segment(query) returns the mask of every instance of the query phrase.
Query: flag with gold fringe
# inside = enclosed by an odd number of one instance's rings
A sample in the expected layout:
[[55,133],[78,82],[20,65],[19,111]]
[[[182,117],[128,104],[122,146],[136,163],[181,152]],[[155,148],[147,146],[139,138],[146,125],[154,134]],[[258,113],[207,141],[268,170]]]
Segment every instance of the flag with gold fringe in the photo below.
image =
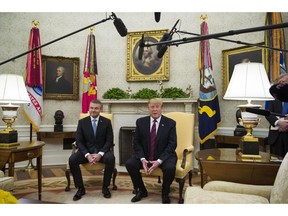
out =
[[[274,50],[266,50],[266,69],[271,83],[275,83],[280,75],[286,73],[285,59],[284,54],[282,51]],[[280,49],[286,49],[285,46],[285,38],[284,29],[282,28],[277,28],[279,29],[275,29],[267,30],[265,33],[265,44],[266,46]],[[266,24],[267,26],[277,24],[281,24],[282,22],[282,16],[280,12],[269,12],[267,13],[266,14]]]
[[[200,74],[200,85],[198,107],[198,120],[199,140],[200,144],[202,144],[216,134],[218,127],[221,123],[220,110],[217,91],[213,75],[212,62],[210,52],[210,45],[209,40],[204,40],[200,42],[199,51],[198,66]],[[205,35],[209,34],[208,31],[208,25],[204,20],[201,25],[201,35]]]
[[97,99],[97,86],[96,75],[98,74],[96,56],[96,49],[95,36],[92,29],[90,29],[90,34],[88,35],[87,42],[85,57],[84,68],[83,74],[84,78],[83,79],[83,84],[82,105],[82,113],[87,113],[89,110],[89,105],[91,100]]
[[[32,126],[34,131],[39,131],[43,115],[43,91],[42,66],[41,49],[37,49],[34,51],[29,53],[27,57],[26,70],[26,77],[25,82],[27,91],[31,102],[28,104],[24,105],[24,114]],[[33,26],[30,32],[30,36],[29,41],[28,50],[31,50],[37,47],[41,46],[40,37],[40,33],[38,28],[39,22],[33,20]]]

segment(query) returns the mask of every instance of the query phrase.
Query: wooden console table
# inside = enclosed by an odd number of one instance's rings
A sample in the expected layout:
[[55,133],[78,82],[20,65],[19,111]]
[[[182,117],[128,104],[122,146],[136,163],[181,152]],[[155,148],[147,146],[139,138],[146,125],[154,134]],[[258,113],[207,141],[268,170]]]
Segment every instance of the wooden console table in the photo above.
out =
[[[71,143],[71,146],[69,145],[69,149],[72,149],[72,144],[75,140],[76,136],[76,131],[69,131],[57,132],[51,131],[49,132],[43,131],[41,132],[37,132],[37,139],[38,141],[42,141],[42,139],[49,138],[59,138],[63,140],[63,145],[65,142],[65,140],[69,141],[69,144]],[[64,149],[66,149],[65,147]]]
[[5,164],[8,163],[9,167],[8,175],[10,176],[14,176],[14,171],[15,163],[33,159],[36,158],[37,162],[38,185],[38,199],[41,200],[42,184],[42,148],[45,144],[44,142],[38,141],[33,141],[31,142],[20,142],[20,145],[17,147],[9,149],[7,148],[0,148],[0,169],[4,169],[5,171]]
[[[237,148],[240,145],[242,138],[241,136],[235,136],[219,135],[215,135],[215,140],[216,148],[220,148],[229,147],[229,146]],[[259,143],[259,147],[260,151],[266,152],[266,147],[268,144],[268,138],[258,137]]]

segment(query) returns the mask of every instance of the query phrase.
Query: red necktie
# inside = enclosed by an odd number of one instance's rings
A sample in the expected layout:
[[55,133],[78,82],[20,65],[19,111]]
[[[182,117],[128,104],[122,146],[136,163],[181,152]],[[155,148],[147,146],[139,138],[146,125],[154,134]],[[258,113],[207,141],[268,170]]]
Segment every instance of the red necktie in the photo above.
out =
[[150,155],[149,160],[152,161],[154,160],[155,149],[156,145],[155,146],[156,140],[156,125],[157,121],[158,120],[154,119],[152,128],[150,134]]

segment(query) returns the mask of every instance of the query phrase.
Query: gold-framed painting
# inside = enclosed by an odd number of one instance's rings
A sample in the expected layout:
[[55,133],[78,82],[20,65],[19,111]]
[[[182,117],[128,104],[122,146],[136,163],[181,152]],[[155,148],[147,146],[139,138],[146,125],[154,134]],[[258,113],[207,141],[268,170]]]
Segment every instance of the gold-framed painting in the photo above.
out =
[[164,33],[168,33],[168,29],[163,30],[142,31],[136,32],[129,32],[127,35],[127,70],[126,81],[153,81],[158,80],[165,81],[169,80],[169,48],[167,49],[162,58],[158,58],[157,54],[158,54],[157,46],[143,47],[143,55],[139,57],[139,46],[143,33],[144,35],[145,44],[150,43],[152,44],[160,41]]
[[43,99],[66,100],[79,100],[79,65],[80,59],[77,57],[71,58],[67,57],[55,56],[48,56],[42,55],[43,79]]
[[[244,46],[235,48],[232,49],[222,50],[222,67],[223,65],[222,72],[222,96],[224,97],[225,94],[231,78],[233,73],[234,67],[237,64],[248,61],[253,62],[263,63],[265,66],[265,49],[261,48],[262,47],[248,46]],[[264,45],[264,43],[260,43],[256,45]]]

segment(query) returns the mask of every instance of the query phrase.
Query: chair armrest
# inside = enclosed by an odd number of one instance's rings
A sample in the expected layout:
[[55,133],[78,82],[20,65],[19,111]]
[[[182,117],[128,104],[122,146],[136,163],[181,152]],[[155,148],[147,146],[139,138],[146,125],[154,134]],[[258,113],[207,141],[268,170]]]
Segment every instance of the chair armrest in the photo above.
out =
[[186,148],[183,150],[183,154],[181,166],[182,169],[185,169],[186,164],[186,160],[187,154],[193,151],[194,150],[194,146],[191,145],[190,147]]
[[203,189],[206,190],[213,191],[217,191],[235,193],[245,194],[256,195],[261,196],[267,198],[269,201],[270,199],[271,191],[273,186],[267,185],[254,185],[238,183],[223,181],[218,181],[214,180],[216,181],[211,181],[204,185]]

